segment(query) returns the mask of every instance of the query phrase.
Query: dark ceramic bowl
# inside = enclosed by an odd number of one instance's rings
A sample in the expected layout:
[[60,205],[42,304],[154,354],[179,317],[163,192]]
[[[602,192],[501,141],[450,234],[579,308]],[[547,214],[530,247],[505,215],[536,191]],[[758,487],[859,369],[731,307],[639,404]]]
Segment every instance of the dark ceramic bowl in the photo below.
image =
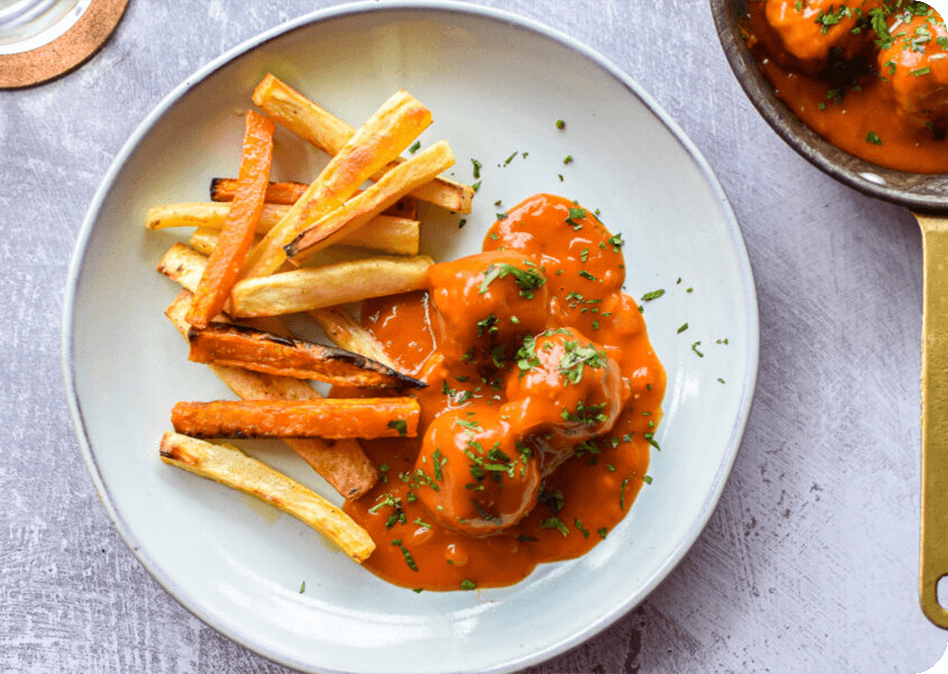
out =
[[748,0],[709,0],[718,35],[731,68],[750,100],[773,129],[793,148],[817,167],[846,184],[871,196],[899,203],[920,211],[948,211],[948,174],[915,174],[884,168],[857,158],[837,148],[817,135],[806,126],[774,95],[771,87],[759,69],[754,58],[741,37],[740,24],[747,15]]

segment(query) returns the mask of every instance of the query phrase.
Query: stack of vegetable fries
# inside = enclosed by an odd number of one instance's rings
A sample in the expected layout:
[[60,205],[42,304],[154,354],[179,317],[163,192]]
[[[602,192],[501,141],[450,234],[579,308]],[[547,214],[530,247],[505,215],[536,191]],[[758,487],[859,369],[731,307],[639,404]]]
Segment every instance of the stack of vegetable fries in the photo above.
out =
[[[191,361],[206,363],[241,400],[181,401],[172,409],[172,428],[160,440],[162,461],[261,498],[319,530],[358,563],[367,559],[376,546],[366,531],[325,498],[229,444],[207,442],[204,438],[281,438],[346,499],[358,498],[372,487],[380,475],[361,448],[359,439],[417,435],[419,412],[417,400],[403,391],[425,384],[397,371],[376,340],[342,305],[370,298],[422,289],[431,258],[419,254],[418,199],[458,213],[469,213],[474,189],[438,176],[455,162],[450,146],[443,140],[404,159],[400,156],[432,121],[431,112],[407,92],[398,90],[359,129],[354,129],[273,76],[266,75],[251,97],[259,110],[247,111],[242,155],[237,177],[211,180],[211,202],[159,205],[148,212],[146,226],[153,230],[183,226],[196,228],[188,244],[176,242],[164,255],[157,269],[183,287],[165,314],[189,342]],[[312,183],[269,181],[276,122],[332,157]],[[277,316],[307,313],[336,346],[327,346],[290,336]],[[388,390],[374,398],[323,398],[309,381]],[[313,254],[336,244],[371,250],[370,257],[312,266]]]

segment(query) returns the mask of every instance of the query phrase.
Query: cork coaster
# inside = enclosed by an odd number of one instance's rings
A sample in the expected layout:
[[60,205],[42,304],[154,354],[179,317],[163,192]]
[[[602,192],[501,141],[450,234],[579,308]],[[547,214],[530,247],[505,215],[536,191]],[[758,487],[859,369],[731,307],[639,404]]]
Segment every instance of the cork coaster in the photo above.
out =
[[0,89],[11,89],[40,84],[72,70],[91,56],[101,47],[117,26],[128,4],[128,0],[94,0],[75,24],[66,32],[51,42],[29,51],[13,54],[0,54]]

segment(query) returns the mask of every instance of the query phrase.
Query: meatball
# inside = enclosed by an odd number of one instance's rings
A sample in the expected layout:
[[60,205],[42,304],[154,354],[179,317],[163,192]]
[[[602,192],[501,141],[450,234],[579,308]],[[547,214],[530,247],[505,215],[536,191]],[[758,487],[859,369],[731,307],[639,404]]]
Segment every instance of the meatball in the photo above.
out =
[[891,29],[877,58],[877,69],[884,80],[881,85],[891,97],[899,113],[913,123],[922,126],[934,125],[943,126],[948,116],[948,33],[944,21],[932,9],[930,14],[901,16],[890,25]]
[[533,508],[537,501],[540,485],[540,473],[537,460],[526,447],[517,441],[518,435],[501,416],[499,408],[465,408],[445,413],[436,418],[428,428],[414,467],[413,476],[418,481],[417,498],[440,524],[470,536],[487,536],[514,525]]
[[522,253],[498,250],[469,256],[453,261],[434,265],[429,269],[428,276],[431,297],[439,318],[439,348],[445,352],[448,362],[463,359],[472,347],[479,347],[489,353],[493,345],[514,342],[521,335],[540,331],[546,326],[548,303],[545,274],[540,266]]
[[506,384],[507,401],[502,410],[529,440],[540,456],[542,474],[549,474],[572,453],[575,446],[609,431],[615,423],[629,395],[628,386],[621,377],[619,367],[603,348],[568,327],[547,331],[534,338],[528,338],[517,355],[518,366],[508,377]]
[[837,0],[767,0],[765,10],[766,20],[777,48],[772,50],[774,59],[783,66],[810,72],[817,72],[827,67],[832,56],[836,55],[844,61],[851,61],[872,43],[875,35],[868,28],[871,11],[883,6],[883,0],[858,0],[842,3]]

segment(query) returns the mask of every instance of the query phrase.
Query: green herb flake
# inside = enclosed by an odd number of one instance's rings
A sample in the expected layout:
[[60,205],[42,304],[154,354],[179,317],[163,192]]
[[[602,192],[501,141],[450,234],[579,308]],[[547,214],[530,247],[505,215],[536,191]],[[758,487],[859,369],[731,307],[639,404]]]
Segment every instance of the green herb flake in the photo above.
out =
[[482,164],[477,160],[472,158],[471,160],[473,167],[473,176],[475,180],[480,178],[480,169],[482,168]]
[[477,585],[475,582],[468,579],[464,579],[460,584],[460,589],[463,590],[468,591],[477,589]]
[[657,290],[651,291],[642,296],[641,301],[645,302],[652,301],[659,298],[665,294],[665,289],[659,289]]
[[874,131],[868,131],[866,137],[866,142],[872,144],[881,146],[883,143],[880,137]]
[[683,332],[688,329],[688,323],[684,323],[678,328],[677,333],[679,334]]
[[420,141],[417,141],[409,147],[409,152],[413,154],[415,153],[420,149],[421,145]]
[[399,547],[402,553],[404,560],[411,570],[418,572],[418,567],[410,552],[403,544],[401,539],[393,539],[390,543],[394,546]]
[[480,287],[479,294],[485,294],[488,290],[488,286],[495,280],[504,278],[509,275],[513,276],[516,283],[521,289],[520,296],[531,300],[534,296],[533,291],[545,285],[546,279],[540,268],[530,264],[526,270],[507,263],[491,264],[484,273],[485,278]]
[[300,587],[299,592],[300,594],[304,593],[306,585],[305,581],[303,581]]
[[556,120],[555,125],[556,128],[561,130],[565,128],[565,121],[561,119],[557,119],[559,120]]
[[569,534],[569,530],[559,517],[553,517],[549,517],[540,524],[540,528],[547,529],[557,529],[566,538]]
[[395,420],[390,420],[387,425],[387,427],[395,429],[399,434],[399,435],[403,437],[407,435],[407,421],[400,419]]

